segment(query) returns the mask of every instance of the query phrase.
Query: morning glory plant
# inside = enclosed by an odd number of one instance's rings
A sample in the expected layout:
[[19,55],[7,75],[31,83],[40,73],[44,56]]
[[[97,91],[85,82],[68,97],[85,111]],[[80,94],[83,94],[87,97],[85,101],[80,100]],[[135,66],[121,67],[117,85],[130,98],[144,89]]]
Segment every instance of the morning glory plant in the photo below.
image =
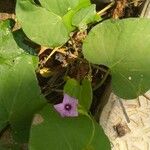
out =
[[[102,83],[107,83],[106,78],[111,75],[112,79],[112,91],[117,95],[123,98],[131,99],[143,94],[149,89],[150,81],[149,79],[150,75],[149,67],[150,63],[150,53],[149,49],[150,45],[150,20],[145,18],[131,18],[120,20],[116,20],[110,19],[102,21],[100,14],[96,12],[96,5],[92,4],[90,0],[16,0],[16,16],[15,20],[0,21],[0,129],[1,133],[10,126],[14,143],[12,145],[13,148],[20,149],[20,145],[27,143],[29,150],[111,150],[111,145],[100,124],[94,119],[95,115],[91,110],[95,110],[94,112],[99,112],[92,106],[98,103],[98,109],[104,109],[99,106],[100,99],[98,92],[103,93]],[[38,114],[39,118],[38,124],[32,124],[34,114]],[[20,25],[21,29],[12,30],[15,21]],[[46,69],[49,76],[42,76],[39,70]],[[56,104],[57,99],[60,94],[64,96],[61,103]],[[64,59],[66,63],[55,58],[56,54]],[[37,55],[30,55],[39,50]],[[37,75],[39,80],[43,84],[38,84]],[[83,30],[86,30],[86,38]],[[102,66],[108,66],[108,70]],[[32,44],[37,46],[39,48],[35,48]],[[36,75],[35,69],[38,73]]]
[[77,107],[78,105],[78,100],[72,97],[67,94],[64,94],[63,102],[56,105],[54,105],[54,109],[55,108],[58,113],[59,111],[59,114],[63,117],[77,117],[78,115]]

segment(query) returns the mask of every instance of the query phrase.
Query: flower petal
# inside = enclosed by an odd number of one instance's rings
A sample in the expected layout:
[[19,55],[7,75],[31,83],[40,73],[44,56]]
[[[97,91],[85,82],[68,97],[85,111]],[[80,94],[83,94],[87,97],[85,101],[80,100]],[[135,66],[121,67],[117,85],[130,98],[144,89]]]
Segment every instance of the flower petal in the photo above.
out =
[[54,109],[55,108],[58,113],[59,111],[59,113],[62,117],[66,116],[64,115],[65,111],[64,108],[64,104],[63,103],[59,103],[61,104],[54,105]]
[[76,99],[74,98],[65,93],[64,95],[63,102],[63,103],[74,102],[78,99]]
[[[54,108],[55,108],[58,113],[59,111],[59,113],[62,117],[66,117],[64,116],[69,117],[74,117],[78,116],[77,106],[78,104],[78,100],[72,97],[67,94],[64,94],[63,102],[59,104],[55,105],[54,104]],[[72,109],[68,110],[65,108],[66,104],[70,105],[72,107],[70,108]]]

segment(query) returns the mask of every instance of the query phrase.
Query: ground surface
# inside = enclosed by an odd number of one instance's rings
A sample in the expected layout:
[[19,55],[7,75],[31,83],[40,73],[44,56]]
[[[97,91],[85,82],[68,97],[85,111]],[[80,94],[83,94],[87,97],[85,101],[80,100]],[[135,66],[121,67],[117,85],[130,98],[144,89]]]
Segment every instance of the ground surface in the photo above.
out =
[[[126,119],[121,106],[119,102],[120,100],[117,96],[112,93],[108,102],[103,111],[100,119],[100,123],[103,127],[110,140],[112,143],[112,150],[150,150],[150,100],[149,100],[142,96],[139,97],[139,99],[131,100],[123,100],[123,104],[129,118],[129,122],[128,123]],[[149,98],[150,96],[150,91],[146,94]]]

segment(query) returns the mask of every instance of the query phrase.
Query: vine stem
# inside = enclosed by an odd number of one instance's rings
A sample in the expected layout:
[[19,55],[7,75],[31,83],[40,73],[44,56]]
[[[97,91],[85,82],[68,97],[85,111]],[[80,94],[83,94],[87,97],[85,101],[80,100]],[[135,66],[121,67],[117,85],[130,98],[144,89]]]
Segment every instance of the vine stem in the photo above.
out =
[[91,64],[93,68],[95,68],[101,71],[106,73],[107,71],[107,70],[94,64]]
[[[64,51],[67,50],[65,48],[61,48],[57,47],[58,48],[54,48],[50,54],[46,59],[45,63],[49,60],[54,53],[57,52],[61,53],[65,55],[68,53]],[[70,53],[70,55],[69,53],[70,57],[75,58],[77,58],[77,56],[73,54]]]
[[128,123],[130,123],[130,120],[128,116],[125,108],[121,99],[118,97],[120,105],[122,109],[124,115],[127,122]]
[[143,94],[143,97],[147,98],[146,99],[150,101],[150,97],[149,97],[145,94]]
[[54,53],[58,50],[58,48],[54,48],[50,54],[46,59],[45,63],[49,60]]
[[93,89],[93,91],[97,90],[100,86],[101,87],[107,78],[110,72],[110,70],[108,70],[103,78],[100,83],[97,84]]
[[92,142],[95,134],[95,130],[96,130],[94,121],[93,117],[89,114],[88,113],[79,103],[78,107],[78,111],[79,113],[88,117],[92,124],[92,128],[93,128],[90,139],[89,140],[87,144],[87,149],[88,147],[88,145],[89,147]]
[[99,15],[103,14],[103,13],[112,7],[115,3],[114,1],[112,2],[107,6],[103,9],[96,13]]
[[45,52],[46,49],[48,49],[48,47],[45,47],[41,46],[41,48],[38,54],[39,57],[43,52]]
[[90,120],[91,120],[93,129],[92,132],[92,134],[89,141],[87,145],[87,147],[90,146],[90,145],[92,142],[94,138],[95,132],[96,128],[95,130],[95,125],[94,120],[89,116],[91,115],[87,115]]
[[[65,49],[57,49],[56,51],[66,55],[68,53],[64,51],[66,50]],[[77,56],[71,53],[69,53],[69,56],[73,58],[77,58]]]

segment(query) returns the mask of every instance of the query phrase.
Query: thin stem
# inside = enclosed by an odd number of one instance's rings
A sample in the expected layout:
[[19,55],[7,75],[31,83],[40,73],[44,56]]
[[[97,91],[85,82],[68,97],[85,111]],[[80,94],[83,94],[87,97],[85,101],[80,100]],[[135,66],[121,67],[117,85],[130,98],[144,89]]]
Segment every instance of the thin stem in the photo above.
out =
[[97,90],[100,86],[101,87],[106,80],[110,72],[110,70],[108,70],[103,78],[100,83],[97,84],[93,89],[93,91]]
[[144,7],[141,13],[140,17],[149,17],[147,15],[148,9],[149,11],[150,1],[149,0],[145,0],[145,2]]
[[128,123],[130,123],[130,120],[128,116],[125,108],[121,99],[118,97],[120,105],[122,109],[124,115],[127,122]]
[[137,99],[138,106],[141,107],[141,105],[139,97]]
[[59,89],[51,89],[51,91],[58,92],[59,93],[63,93],[63,90]]
[[[57,49],[56,51],[66,55],[68,53],[64,51],[66,50],[65,49]],[[69,53],[69,56],[73,58],[77,58],[77,56],[71,53]]]
[[143,97],[147,98],[146,99],[150,101],[150,97],[149,97],[145,94],[143,94]]
[[88,63],[89,65],[88,78],[91,82],[92,80],[92,70],[91,65],[92,64]]
[[87,145],[88,148],[91,144],[93,140],[95,133],[96,128],[95,127],[94,118],[91,118],[93,117],[89,115],[88,112],[87,113],[81,105],[78,106],[79,110],[78,108],[79,113],[80,113],[86,116],[91,120],[93,129],[91,135],[91,136]]
[[113,6],[115,2],[114,1],[112,2],[107,6],[103,9],[96,13],[99,15],[101,15],[102,14]]
[[[68,53],[64,51],[67,49],[63,48],[57,48],[53,49],[53,50],[50,54],[46,59],[45,63],[49,60],[54,53],[57,52],[61,53],[65,55]],[[68,55],[73,58],[77,58],[77,56],[71,53]]]
[[50,91],[44,93],[44,95],[45,97],[51,94],[52,92],[63,93],[63,90],[57,89],[50,89]]
[[93,68],[95,68],[101,71],[107,73],[105,72],[109,71],[103,68],[98,66],[99,65],[91,64]]
[[58,48],[54,48],[50,54],[46,59],[45,63],[49,60],[54,53],[58,50]]
[[89,118],[92,122],[92,128],[93,126],[92,135],[91,136],[88,144],[87,147],[90,146],[94,138],[95,132],[96,128],[95,130],[95,125],[94,121],[90,116],[89,114],[88,116]]
[[39,56],[44,52],[45,52],[46,49],[48,49],[48,47],[41,47],[41,48],[38,55]]

